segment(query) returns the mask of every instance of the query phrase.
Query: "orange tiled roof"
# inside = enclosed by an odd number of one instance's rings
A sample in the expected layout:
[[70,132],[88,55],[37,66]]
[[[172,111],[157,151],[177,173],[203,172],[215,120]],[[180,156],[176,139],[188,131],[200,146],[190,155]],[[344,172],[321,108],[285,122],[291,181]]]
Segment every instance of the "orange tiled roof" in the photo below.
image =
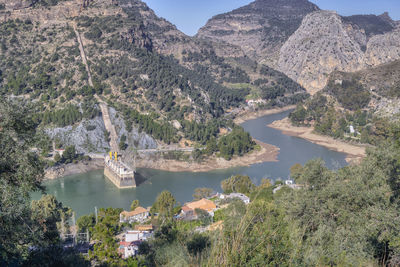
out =
[[125,211],[121,212],[121,216],[122,215],[126,217],[130,217],[140,214],[145,213],[148,211],[144,208],[142,207],[138,207],[133,211],[129,211],[131,212]]
[[211,201],[203,198],[201,200],[188,203],[186,203],[184,207],[186,206],[187,207],[193,210],[197,209],[197,208],[205,210],[209,212],[216,208],[216,205]]
[[153,229],[153,225],[136,225],[135,228],[135,230],[142,231],[152,231]]

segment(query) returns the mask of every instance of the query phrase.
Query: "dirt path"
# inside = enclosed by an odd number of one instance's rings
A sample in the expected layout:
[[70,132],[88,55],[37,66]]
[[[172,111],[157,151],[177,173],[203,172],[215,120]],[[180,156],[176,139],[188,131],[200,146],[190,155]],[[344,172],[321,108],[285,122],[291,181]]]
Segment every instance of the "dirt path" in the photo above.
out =
[[[99,96],[95,95],[96,100],[100,103],[99,104],[101,111],[106,130],[110,133],[110,141],[109,143],[112,151],[118,152],[119,151],[118,140],[118,136],[116,132],[115,128],[111,121],[107,104],[102,100]],[[84,48],[82,40],[79,32],[78,31],[75,23],[73,23],[73,27],[79,44],[79,48],[83,64],[85,65],[87,73],[88,73],[88,81],[89,85],[93,87],[93,83],[91,74],[89,66],[87,62],[87,57]]]

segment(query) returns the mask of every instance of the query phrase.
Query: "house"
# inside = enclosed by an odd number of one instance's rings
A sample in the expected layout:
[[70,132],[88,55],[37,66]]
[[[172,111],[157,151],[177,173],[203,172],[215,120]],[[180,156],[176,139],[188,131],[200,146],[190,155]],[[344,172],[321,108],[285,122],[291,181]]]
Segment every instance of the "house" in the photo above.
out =
[[216,206],[214,202],[210,200],[203,198],[202,200],[186,203],[182,208],[182,209],[180,216],[178,216],[187,220],[192,220],[197,219],[197,215],[195,211],[197,209],[201,209],[206,211],[211,215],[209,216],[214,216],[214,211],[216,210]]
[[250,198],[243,194],[239,193],[232,193],[228,195],[222,194],[219,195],[220,199],[235,199],[235,198],[240,200],[244,202],[245,204],[249,204],[250,202]]
[[139,247],[140,244],[144,241],[145,241],[151,237],[152,237],[152,231],[151,231],[130,230],[125,233],[122,241],[120,241],[119,252],[122,256],[124,258],[132,257],[136,255],[138,251]]
[[119,248],[119,252],[122,256],[123,258],[127,258],[132,257],[136,255],[139,249],[140,241],[129,242],[125,241],[121,241],[120,244]]
[[127,231],[125,235],[125,241],[130,242],[138,241],[142,241],[146,240],[152,236],[152,234],[150,231],[146,231],[130,230],[131,231]]
[[136,222],[140,222],[146,220],[149,216],[149,211],[142,207],[138,207],[133,211],[129,211],[131,212],[125,211],[121,212],[120,215],[120,222],[122,223],[127,222],[131,223]]

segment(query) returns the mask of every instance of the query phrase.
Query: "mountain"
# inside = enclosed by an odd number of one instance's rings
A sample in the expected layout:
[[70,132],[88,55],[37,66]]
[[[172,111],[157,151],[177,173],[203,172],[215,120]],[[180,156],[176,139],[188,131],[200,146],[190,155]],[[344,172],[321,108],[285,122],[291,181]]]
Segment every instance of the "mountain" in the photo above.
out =
[[[4,97],[23,98],[34,104],[37,111],[36,124],[51,129],[46,132],[54,139],[69,143],[74,142],[80,152],[107,151],[106,142],[94,142],[95,138],[108,140],[104,126],[98,118],[100,113],[97,96],[116,110],[115,119],[123,119],[118,130],[118,140],[128,139],[139,148],[156,146],[153,138],[166,144],[176,142],[183,138],[203,143],[212,123],[214,136],[225,113],[244,105],[247,98],[264,99],[267,106],[281,106],[296,103],[307,97],[305,89],[281,72],[268,68],[249,58],[236,46],[186,36],[170,23],[158,16],[140,0],[0,0],[0,94]],[[200,133],[193,134],[194,129]],[[84,135],[88,138],[77,138]]]
[[275,66],[279,55],[279,51],[282,46],[293,33],[297,30],[305,16],[310,13],[319,10],[317,6],[305,0],[258,0],[245,6],[224,14],[218,15],[209,20],[205,26],[200,29],[197,35],[200,38],[220,41],[240,47],[249,57],[263,63],[271,66]]
[[216,16],[209,20],[205,26],[200,29],[197,35],[200,38],[227,43],[240,47],[248,56],[266,64],[282,72],[306,88],[308,92],[313,94],[326,86],[329,74],[335,71],[353,72],[393,61],[400,58],[400,23],[392,20],[386,12],[380,16],[372,15],[358,15],[343,17],[332,11],[323,11],[313,4],[304,0],[293,1],[275,0],[257,0],[249,5],[225,14]]
[[305,17],[300,27],[288,40],[281,48],[278,69],[307,88],[309,92],[313,93],[325,87],[329,74],[334,71],[339,71],[352,72],[357,71],[389,62],[400,58],[400,28],[395,26],[395,23],[389,23],[379,17],[371,15],[367,16],[340,17],[337,13],[329,11],[318,11],[310,14]]

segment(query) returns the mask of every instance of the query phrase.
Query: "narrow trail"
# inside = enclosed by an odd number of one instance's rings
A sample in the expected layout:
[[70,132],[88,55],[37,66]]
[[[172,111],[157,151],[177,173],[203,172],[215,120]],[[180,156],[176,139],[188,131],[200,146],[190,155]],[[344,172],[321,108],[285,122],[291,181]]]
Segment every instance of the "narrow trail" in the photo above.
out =
[[[109,143],[112,151],[119,152],[118,140],[118,136],[116,132],[115,128],[111,121],[107,104],[97,95],[95,95],[96,100],[100,103],[99,104],[101,111],[106,130],[110,133],[110,141]],[[93,87],[92,75],[91,74],[83,44],[80,34],[78,31],[75,23],[73,23],[73,27],[79,44],[79,48],[83,64],[85,65],[86,70],[88,74],[88,81],[89,85]]]

